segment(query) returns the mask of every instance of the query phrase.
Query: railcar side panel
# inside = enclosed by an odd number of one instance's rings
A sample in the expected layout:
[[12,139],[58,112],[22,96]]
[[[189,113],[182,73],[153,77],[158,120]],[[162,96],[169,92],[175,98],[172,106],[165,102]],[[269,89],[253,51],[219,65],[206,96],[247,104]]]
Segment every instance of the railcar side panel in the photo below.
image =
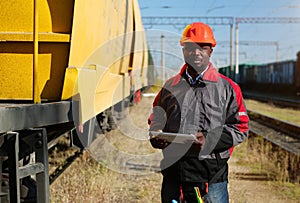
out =
[[[1,90],[0,95],[0,100],[33,100],[33,44],[34,10],[33,1],[13,0],[15,1],[0,1],[1,12],[0,19],[0,76],[2,79],[0,83]],[[60,100],[62,89],[65,70],[68,63],[70,35],[73,15],[73,0],[59,1],[54,1],[40,0],[38,4],[38,33],[39,47],[38,66],[36,67],[38,74],[36,75],[40,92],[40,97],[44,100]]]

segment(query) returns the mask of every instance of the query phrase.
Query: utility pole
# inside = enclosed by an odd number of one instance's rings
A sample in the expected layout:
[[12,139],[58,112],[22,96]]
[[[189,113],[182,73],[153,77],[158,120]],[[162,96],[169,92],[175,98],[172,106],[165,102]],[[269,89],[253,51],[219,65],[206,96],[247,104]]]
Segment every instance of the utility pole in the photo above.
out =
[[164,36],[162,33],[161,38],[161,65],[162,73],[161,71],[162,75],[162,87],[165,81],[165,71],[164,56]]
[[231,71],[230,75],[232,74],[234,69],[233,64],[233,42],[234,44],[233,35],[233,24],[230,24],[230,73]]
[[238,68],[239,60],[239,36],[238,29],[238,25],[236,22],[236,53],[235,51],[236,55],[235,71],[232,77],[233,78],[235,78],[233,79],[237,81],[235,82],[239,82],[239,66]]

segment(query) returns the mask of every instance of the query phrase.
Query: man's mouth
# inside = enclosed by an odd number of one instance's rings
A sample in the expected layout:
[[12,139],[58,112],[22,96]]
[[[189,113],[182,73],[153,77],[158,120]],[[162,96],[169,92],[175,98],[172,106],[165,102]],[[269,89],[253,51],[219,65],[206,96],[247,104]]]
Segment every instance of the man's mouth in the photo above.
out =
[[199,59],[194,59],[193,62],[194,63],[196,64],[201,63],[201,60]]

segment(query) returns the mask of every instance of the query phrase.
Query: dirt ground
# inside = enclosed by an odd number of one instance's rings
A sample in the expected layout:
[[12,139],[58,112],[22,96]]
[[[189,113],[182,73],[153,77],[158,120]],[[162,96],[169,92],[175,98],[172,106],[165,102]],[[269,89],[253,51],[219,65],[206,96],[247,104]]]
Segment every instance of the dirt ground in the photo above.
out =
[[[281,195],[280,190],[274,192],[274,186],[268,180],[265,174],[253,173],[250,168],[241,166],[237,164],[238,159],[235,157],[235,153],[238,153],[238,149],[236,149],[237,152],[234,151],[232,156],[229,162],[230,173],[229,178],[229,183],[230,203],[237,203],[244,202],[242,203],[251,202],[277,202],[281,201],[288,202],[295,202],[295,200],[289,200]],[[151,111],[151,105],[154,97],[143,97],[143,98],[140,104],[132,108],[129,115],[133,121],[133,122],[142,127],[146,128],[145,122],[148,116]],[[243,143],[242,145],[237,147],[243,147]]]
[[[124,202],[136,203],[134,202],[147,203],[160,202],[160,192],[162,177],[160,173],[155,171],[158,167],[160,156],[160,150],[156,150],[152,148],[147,139],[148,135],[148,130],[147,119],[151,111],[153,96],[145,95],[139,104],[130,108],[123,118],[118,124],[118,129],[113,130],[105,135],[99,135],[99,138],[93,143],[85,157],[69,169],[69,171],[51,186],[51,202],[84,202],[119,203]],[[249,167],[241,166],[237,155],[241,149],[246,146],[242,143],[234,151],[229,163],[229,194],[231,203],[260,203],[283,202],[292,203],[300,201],[291,198],[289,199],[281,195],[280,187],[274,187],[274,184],[268,180],[267,174],[255,173]],[[100,162],[102,167],[96,166],[96,169],[92,169],[95,165],[84,165],[91,156]],[[154,154],[158,156],[150,156]]]

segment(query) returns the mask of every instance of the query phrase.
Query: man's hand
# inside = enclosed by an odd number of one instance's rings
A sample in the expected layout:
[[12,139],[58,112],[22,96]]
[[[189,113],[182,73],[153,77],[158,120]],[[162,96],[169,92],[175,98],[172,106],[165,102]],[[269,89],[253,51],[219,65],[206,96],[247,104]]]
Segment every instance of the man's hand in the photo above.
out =
[[77,126],[77,130],[81,133],[83,133],[83,124],[81,124]]
[[164,139],[154,138],[153,138],[155,141],[154,141],[156,144],[157,148],[162,149],[163,149],[169,145],[171,143]]
[[164,139],[160,139],[156,137],[157,138],[151,138],[150,141],[153,147],[156,148],[163,149],[169,145],[171,143],[169,142],[168,141]]
[[205,137],[203,133],[202,132],[198,132],[196,135],[196,138],[194,142],[195,144],[199,144],[201,149],[201,151],[204,147],[206,138]]
[[[164,139],[160,139],[156,137],[155,138],[151,138],[150,141],[153,147],[156,148],[163,149],[169,145],[171,143],[169,142],[168,141]],[[162,132],[162,130],[158,130],[158,132]]]

